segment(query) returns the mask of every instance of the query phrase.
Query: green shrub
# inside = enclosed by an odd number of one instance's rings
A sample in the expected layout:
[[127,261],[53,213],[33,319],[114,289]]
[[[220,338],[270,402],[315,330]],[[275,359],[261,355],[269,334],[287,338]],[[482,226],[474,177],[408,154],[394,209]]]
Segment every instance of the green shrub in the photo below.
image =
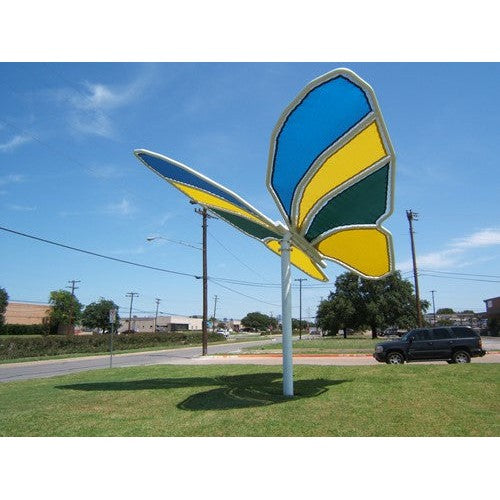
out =
[[39,324],[30,325],[16,324],[4,324],[0,329],[0,335],[45,335],[49,333],[47,325]]
[[[109,335],[96,334],[79,336],[67,335],[46,335],[42,337],[28,338],[18,337],[20,338],[4,337],[0,336],[0,359],[10,359],[78,353],[92,353],[107,352],[109,348]],[[174,332],[172,333],[143,333],[114,335],[113,342],[114,350],[122,350],[162,346],[166,347],[178,345],[201,344],[201,332]],[[218,334],[209,334],[208,338],[209,342],[220,341],[224,339]]]

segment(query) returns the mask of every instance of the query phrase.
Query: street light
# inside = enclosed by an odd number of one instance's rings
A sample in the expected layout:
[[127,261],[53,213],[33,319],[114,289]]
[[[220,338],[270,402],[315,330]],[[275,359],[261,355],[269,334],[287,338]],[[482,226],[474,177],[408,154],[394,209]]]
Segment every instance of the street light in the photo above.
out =
[[193,248],[201,251],[203,249],[186,242],[178,240],[174,240],[161,236],[150,236],[146,238],[146,241],[151,242],[158,239],[163,239],[167,241],[179,244]]

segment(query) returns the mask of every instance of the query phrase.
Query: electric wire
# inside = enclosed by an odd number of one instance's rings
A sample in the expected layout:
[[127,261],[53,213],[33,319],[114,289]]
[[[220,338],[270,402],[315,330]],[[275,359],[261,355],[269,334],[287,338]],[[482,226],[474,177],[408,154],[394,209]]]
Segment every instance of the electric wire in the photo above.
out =
[[216,241],[219,245],[231,255],[241,264],[248,269],[253,273],[258,275],[259,276],[265,281],[266,281],[265,277],[262,276],[259,272],[252,268],[247,264],[243,261],[235,254],[230,250],[221,242],[209,231],[207,231],[210,237]]
[[476,282],[500,283],[500,280],[492,280],[468,278],[462,277],[446,276],[434,274],[424,273],[419,273],[419,276],[434,277],[448,279],[458,280],[462,280]]
[[110,260],[135,266],[149,269],[172,274],[191,277],[198,279],[202,278],[197,275],[183,272],[166,269],[117,258],[82,249],[50,240],[38,237],[25,233],[17,231],[4,227],[0,226],[0,230],[4,231],[49,244],[86,254]]
[[500,278],[500,275],[475,274],[471,273],[462,273],[446,271],[442,271],[426,269],[421,269],[422,272],[427,272],[443,274],[459,275],[468,276],[482,277],[493,278]]
[[218,286],[228,290],[232,292],[250,299],[253,300],[269,305],[276,307],[280,307],[280,305],[278,304],[268,302],[263,300],[243,293],[226,286],[218,282],[220,280],[217,280],[213,278],[209,278],[209,281],[213,283]]

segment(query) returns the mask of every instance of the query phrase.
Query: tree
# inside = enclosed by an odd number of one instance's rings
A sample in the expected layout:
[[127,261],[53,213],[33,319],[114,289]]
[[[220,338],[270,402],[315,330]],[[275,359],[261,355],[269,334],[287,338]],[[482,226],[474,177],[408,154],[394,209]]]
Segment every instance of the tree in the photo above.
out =
[[322,330],[326,331],[331,335],[336,335],[341,328],[344,333],[344,339],[347,335],[347,328],[357,328],[362,326],[356,314],[355,299],[351,293],[349,297],[339,294],[333,295],[331,293],[329,299],[322,301],[318,309],[317,320],[318,325]]
[[444,314],[442,315],[449,314],[454,314],[454,310],[451,308],[441,308],[436,311],[436,314]]
[[276,319],[270,316],[263,314],[259,312],[251,312],[246,315],[241,321],[242,325],[247,328],[252,328],[258,330],[266,330],[270,327],[276,328],[278,323]]
[[298,330],[302,327],[302,331],[307,331],[307,329],[309,325],[307,321],[305,320],[300,321],[299,319],[293,318],[292,319],[292,330]]
[[49,316],[49,321],[52,329],[56,329],[59,332],[73,333],[73,325],[80,322],[81,317],[82,305],[75,296],[72,295],[71,292],[64,290],[51,291],[49,301],[52,306]]
[[[335,280],[335,291],[330,293],[328,299],[320,304],[317,314],[318,325],[332,334],[336,333],[340,328],[344,329],[351,328],[370,327],[373,339],[377,337],[377,330],[392,326],[400,328],[409,328],[415,326],[417,322],[417,318],[415,305],[416,301],[412,285],[408,280],[402,279],[400,272],[397,271],[382,280],[372,280],[364,279],[351,272],[344,273]],[[421,304],[422,312],[429,308],[429,302],[422,299]]]
[[0,287],[0,329],[5,323],[5,314],[8,303],[8,295],[7,291],[3,288]]
[[475,314],[474,311],[470,310],[464,310],[460,313],[463,314],[468,314],[473,315]]
[[[118,310],[118,306],[111,300],[101,298],[99,301],[88,304],[85,308],[82,314],[82,326],[93,329],[96,328],[102,330],[102,333],[110,333],[111,325],[109,322],[109,313],[112,308]],[[120,319],[118,314],[116,314],[116,319],[114,323],[114,329],[117,330],[120,324]]]

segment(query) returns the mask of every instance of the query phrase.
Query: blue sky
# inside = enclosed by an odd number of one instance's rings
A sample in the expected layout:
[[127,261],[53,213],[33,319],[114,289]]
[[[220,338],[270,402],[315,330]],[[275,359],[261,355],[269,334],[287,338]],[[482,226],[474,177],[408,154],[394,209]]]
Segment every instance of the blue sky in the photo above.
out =
[[[383,225],[393,233],[397,266],[411,280],[411,257],[406,208],[421,215],[415,225],[421,296],[430,300],[430,290],[436,290],[436,306],[484,311],[483,299],[500,295],[500,266],[498,257],[500,245],[498,139],[500,65],[492,63],[336,63],[68,63],[2,63],[0,69],[0,226],[114,257],[193,274],[201,274],[201,251],[165,240],[145,241],[151,234],[195,244],[201,241],[201,220],[183,196],[145,168],[132,155],[134,148],[146,148],[177,159],[233,190],[275,221],[281,217],[264,184],[270,135],[281,112],[308,82],[335,67],[349,67],[373,85],[397,155],[395,212]],[[76,294],[84,305],[102,296],[116,301],[127,315],[127,291],[139,292],[133,306],[138,316],[154,310],[154,297],[162,298],[161,312],[191,315],[201,313],[201,284],[199,280],[125,265],[55,247],[0,231],[1,283],[13,300],[46,301],[51,290],[67,287],[69,279],[82,280]],[[255,240],[246,237],[219,220],[209,221],[208,249],[209,276],[266,284],[261,286],[209,282],[209,304],[212,311],[214,295],[218,295],[217,317],[240,318],[251,311],[280,314],[280,277],[280,259]],[[332,285],[315,284],[310,277],[303,285],[303,316],[313,316],[320,298],[327,297]],[[332,282],[345,269],[330,262],[326,272]],[[294,293],[294,316],[298,318],[298,293]],[[293,278],[307,277],[295,269]]]

